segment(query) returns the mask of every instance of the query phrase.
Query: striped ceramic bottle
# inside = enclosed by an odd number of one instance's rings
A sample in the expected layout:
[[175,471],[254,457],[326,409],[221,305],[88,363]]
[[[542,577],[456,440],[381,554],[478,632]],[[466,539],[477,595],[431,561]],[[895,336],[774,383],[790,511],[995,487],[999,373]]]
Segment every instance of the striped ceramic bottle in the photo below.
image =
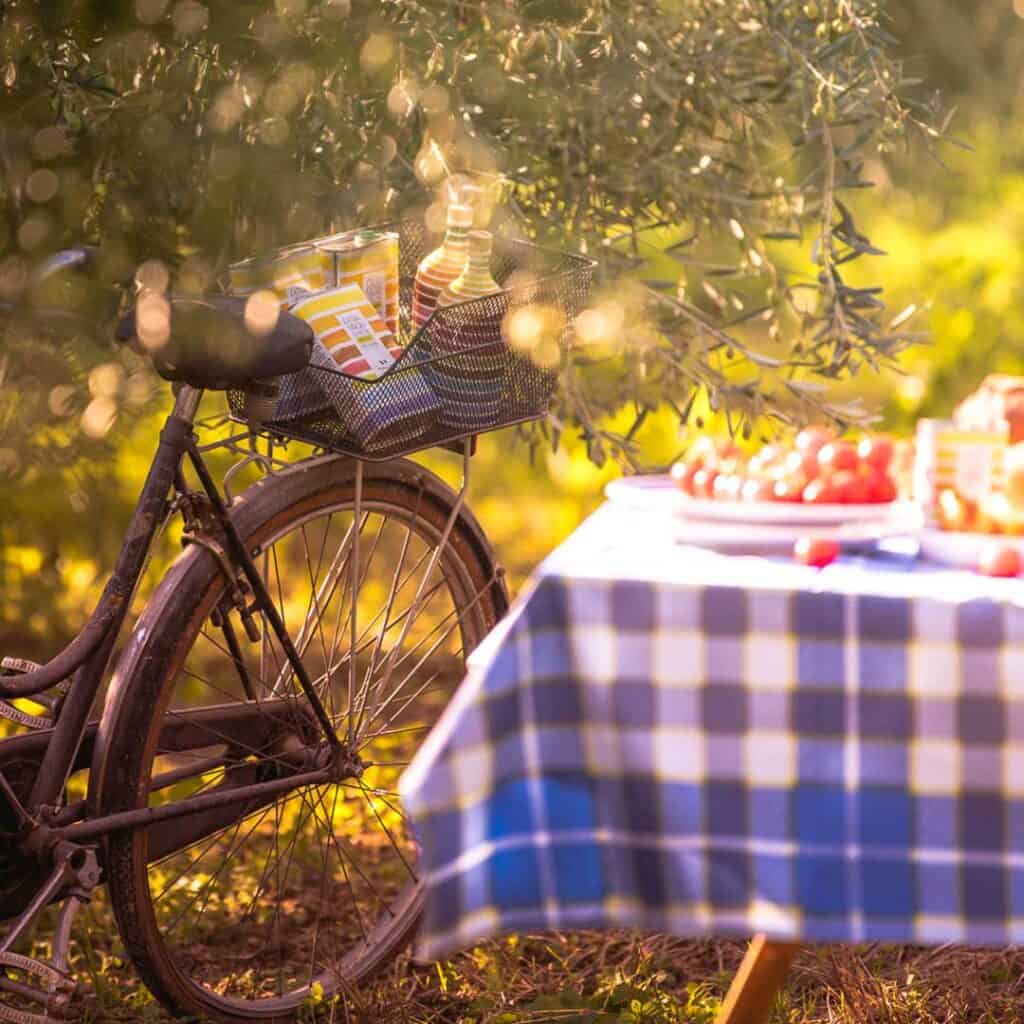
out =
[[435,388],[443,404],[440,418],[446,425],[467,431],[488,429],[499,422],[502,398],[506,382],[508,353],[501,339],[501,325],[506,306],[500,297],[489,301],[476,301],[501,290],[491,273],[492,235],[487,231],[478,230],[469,232],[469,246],[465,269],[443,292],[438,300],[438,309],[443,311],[432,344],[433,355],[438,358],[434,364]]
[[477,298],[500,290],[500,286],[493,279],[490,268],[493,240],[491,232],[484,230],[476,230],[468,232],[468,249],[464,266],[459,273],[443,291],[438,300],[438,306],[445,306]]
[[464,204],[452,204],[448,207],[446,236],[442,244],[422,260],[416,272],[413,293],[413,317],[415,330],[419,330],[429,318],[436,306],[441,293],[463,270],[467,259],[468,234],[473,222],[474,213],[471,207]]

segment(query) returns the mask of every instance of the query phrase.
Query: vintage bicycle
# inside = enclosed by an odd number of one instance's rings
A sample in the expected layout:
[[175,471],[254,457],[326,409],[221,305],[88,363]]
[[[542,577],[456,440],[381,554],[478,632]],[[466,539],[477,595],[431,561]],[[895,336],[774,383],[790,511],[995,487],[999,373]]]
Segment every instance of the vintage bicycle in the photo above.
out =
[[[285,422],[273,419],[273,383],[308,366],[312,339],[308,325],[284,313],[262,334],[245,327],[246,300],[229,296],[170,297],[168,343],[142,349],[174,390],[174,401],[112,574],[90,619],[75,639],[44,665],[4,656],[0,678],[0,713],[11,731],[0,746],[0,1021],[45,1024],[75,1017],[69,946],[75,912],[104,886],[125,947],[144,984],[175,1015],[226,1023],[294,1021],[311,1001],[340,995],[392,959],[415,930],[421,902],[415,833],[402,811],[395,781],[460,681],[463,660],[506,611],[508,597],[501,566],[465,499],[476,434],[545,415],[557,376],[495,336],[481,339],[480,323],[498,324],[517,301],[555,305],[565,314],[564,342],[588,288],[592,265],[586,258],[546,252],[525,242],[506,243],[495,277],[508,282],[519,268],[526,285],[436,312],[418,333],[410,322],[411,278],[427,244],[421,226],[401,224],[403,357],[360,398],[384,407],[423,375],[442,374],[449,393],[461,379],[498,381],[499,402],[479,407],[477,419],[443,418],[424,432],[360,447],[338,407]],[[182,522],[184,550],[160,582],[119,650],[109,687],[106,676],[156,536],[175,517]],[[407,455],[428,448],[450,448],[461,456],[461,485],[456,491]],[[206,392],[228,394],[229,429],[208,440],[197,411]],[[81,248],[58,254],[38,270],[37,279],[87,268],[94,253]],[[30,955],[23,944],[51,907],[58,907],[48,958]],[[74,323],[63,310],[8,308],[7,316],[29,315],[59,331]],[[138,344],[135,307],[117,325],[118,340]],[[218,486],[212,456],[233,458]],[[234,494],[245,469],[262,475]],[[468,325],[473,345],[451,344]]]

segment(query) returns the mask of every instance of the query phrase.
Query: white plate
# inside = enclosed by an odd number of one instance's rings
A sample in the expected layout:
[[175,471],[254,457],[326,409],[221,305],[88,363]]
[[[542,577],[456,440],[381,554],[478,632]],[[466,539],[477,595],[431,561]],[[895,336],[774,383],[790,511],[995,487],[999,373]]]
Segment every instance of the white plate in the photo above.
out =
[[746,524],[711,522],[674,517],[669,519],[669,531],[673,541],[731,553],[754,553],[791,552],[796,542],[803,538],[821,538],[833,540],[841,544],[871,544],[907,532],[903,530],[894,530],[890,521],[880,520],[829,526],[812,526],[785,524]]
[[897,502],[853,505],[845,504],[802,505],[798,503],[725,501],[693,498],[683,493],[667,474],[619,478],[606,485],[606,495],[611,501],[683,517],[690,521],[748,526],[753,525],[791,526],[806,529],[810,527],[835,527],[859,524],[891,524],[890,533],[916,531],[921,524],[918,508],[912,502]]
[[990,545],[1013,546],[1024,559],[1024,537],[1016,537],[968,532],[953,532],[929,528],[922,531],[918,536],[921,555],[930,561],[948,566],[976,570],[982,551]]

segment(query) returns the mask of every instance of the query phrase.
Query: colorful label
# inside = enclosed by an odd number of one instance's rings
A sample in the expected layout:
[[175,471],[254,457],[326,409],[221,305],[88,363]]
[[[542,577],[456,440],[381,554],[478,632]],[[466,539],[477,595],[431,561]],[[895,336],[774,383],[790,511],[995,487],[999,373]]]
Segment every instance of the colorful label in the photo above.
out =
[[327,290],[303,299],[290,308],[290,312],[309,323],[314,331],[317,343],[341,372],[366,379],[375,379],[389,370],[403,351],[373,305],[359,286],[349,285],[341,288]]
[[229,290],[232,294],[245,295],[261,289],[270,289],[281,298],[282,309],[295,299],[288,298],[291,290],[314,293],[321,291],[331,283],[331,261],[329,256],[310,246],[304,246],[265,260],[247,260],[229,267]]
[[340,288],[349,285],[357,285],[377,310],[394,336],[398,337],[399,293],[399,238],[395,232],[362,231],[345,233],[320,239],[314,243],[319,251],[327,255],[331,261],[333,286]]
[[934,514],[939,495],[945,490],[953,490],[969,501],[978,502],[994,491],[1001,489],[1003,481],[1003,460],[1008,441],[1006,432],[969,431],[956,428],[951,421],[923,420],[918,423],[916,435],[914,469],[914,497],[929,517]]

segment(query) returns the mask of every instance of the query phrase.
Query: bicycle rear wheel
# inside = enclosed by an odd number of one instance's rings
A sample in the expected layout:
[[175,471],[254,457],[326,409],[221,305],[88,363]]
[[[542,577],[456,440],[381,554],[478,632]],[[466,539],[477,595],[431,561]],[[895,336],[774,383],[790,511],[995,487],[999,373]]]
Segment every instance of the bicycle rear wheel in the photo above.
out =
[[[421,908],[416,841],[396,794],[396,780],[461,679],[464,658],[506,610],[506,595],[481,530],[463,509],[442,546],[455,495],[439,481],[408,462],[366,467],[358,522],[354,513],[353,463],[329,460],[258,484],[240,499],[233,514],[337,732],[356,750],[366,767],[335,782],[303,786],[257,801],[240,796],[237,806],[108,836],[105,861],[111,902],[130,957],[154,994],[174,1011],[223,1022],[291,1022],[305,1004],[345,991],[392,958],[411,936]],[[324,736],[264,616],[254,616],[260,639],[250,644],[226,594],[224,578],[209,553],[192,548],[176,565],[141,618],[114,682],[101,730],[93,804],[99,814],[134,809],[286,777],[323,763]],[[356,612],[355,658],[351,658],[353,606]]]

